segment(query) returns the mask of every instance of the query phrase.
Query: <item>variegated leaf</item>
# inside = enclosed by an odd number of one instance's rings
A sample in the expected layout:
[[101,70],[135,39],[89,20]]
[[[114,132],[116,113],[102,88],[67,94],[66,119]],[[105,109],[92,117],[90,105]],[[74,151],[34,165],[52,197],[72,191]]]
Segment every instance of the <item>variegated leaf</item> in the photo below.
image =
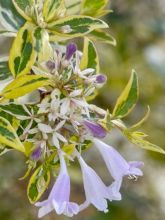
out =
[[4,88],[1,94],[1,98],[2,97],[6,99],[14,99],[20,97],[33,91],[39,88],[50,84],[50,79],[43,75],[24,75],[26,76],[21,76],[17,78],[14,80]]
[[4,37],[16,37],[17,33],[15,32],[4,30],[0,30],[0,38],[1,36]]
[[51,21],[58,19],[58,17],[59,17],[64,14],[66,9],[65,8],[64,1],[62,0],[46,0],[44,1],[43,10],[43,15],[44,19],[48,24]]
[[109,1],[110,0],[91,0],[93,1],[89,0],[83,0],[81,6],[81,14],[92,16],[94,17],[101,13],[101,11],[105,8]]
[[146,150],[148,150],[161,153],[161,154],[165,154],[165,150],[158,146],[149,142],[149,141],[143,139],[147,136],[147,135],[141,132],[136,131],[132,132],[128,130],[130,129],[124,131],[125,136],[129,139],[127,140],[131,141],[134,144]]
[[0,81],[3,80],[7,79],[12,76],[10,70],[9,71],[8,61],[8,57],[3,57],[5,58],[0,58]]
[[40,199],[40,198],[47,188],[49,184],[50,180],[50,171],[46,170],[43,166],[39,166],[41,167],[38,167],[31,177],[28,185],[27,194],[30,202],[33,204]]
[[14,6],[12,2],[12,0],[0,0],[0,21],[3,26],[9,31],[17,32],[25,22],[24,18],[18,13]]
[[79,0],[65,0],[65,5],[67,10],[66,13],[68,15],[72,15],[79,14],[80,13],[81,5],[81,1]]
[[16,117],[19,116],[25,116],[25,117],[29,116],[27,112],[26,112],[24,107],[23,106],[23,105],[18,104],[14,103],[10,103],[8,104],[0,104],[0,110],[1,110],[11,115]]
[[89,35],[89,37],[93,40],[100,40],[101,42],[110,44],[114,46],[116,46],[116,41],[114,37],[107,32],[106,32],[102,30],[96,30],[92,31]]
[[61,36],[62,37],[69,36],[73,38],[74,37],[79,37],[91,32],[92,31],[95,29],[102,28],[108,28],[108,26],[104,21],[87,16],[83,16],[79,15],[78,16],[72,15],[74,16],[69,16],[65,18],[63,18],[57,21],[53,22],[49,24],[48,25],[49,30],[53,31],[56,34]]
[[17,37],[15,39],[11,48],[9,59],[9,66],[12,73],[14,77],[17,77],[21,75],[25,75],[25,74],[29,73],[32,66],[35,62],[37,53],[36,52],[33,47],[34,47],[34,42],[32,33],[34,28],[33,24],[27,23],[19,30]]
[[80,66],[82,70],[84,69],[91,68],[95,70],[97,74],[98,73],[99,73],[100,68],[99,61],[99,60],[96,49],[93,43],[87,38],[85,38],[84,43],[83,55],[82,57]]
[[137,101],[139,94],[138,80],[136,72],[133,69],[131,77],[127,85],[124,90],[119,97],[116,104],[113,112],[113,116],[119,118],[121,118],[127,115],[134,107]]
[[10,147],[17,150],[22,152],[25,153],[25,149],[23,145],[20,141],[14,129],[10,123],[5,119],[1,117],[0,118],[0,143],[1,143]]
[[38,62],[42,62],[46,60],[49,60],[52,54],[53,53],[52,48],[50,44],[49,35],[47,31],[46,30],[39,27],[38,26],[35,30],[33,35],[35,44],[34,50],[35,49],[38,55]]
[[12,0],[13,3],[16,9],[21,16],[25,19],[29,21],[33,20],[30,18],[30,11],[32,4],[33,6],[34,0]]

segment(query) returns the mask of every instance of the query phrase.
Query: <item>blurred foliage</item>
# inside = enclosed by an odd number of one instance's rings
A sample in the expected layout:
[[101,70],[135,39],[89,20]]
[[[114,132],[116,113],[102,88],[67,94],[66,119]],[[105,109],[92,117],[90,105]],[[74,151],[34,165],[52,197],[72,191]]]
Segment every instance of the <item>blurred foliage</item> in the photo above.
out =
[[[126,123],[131,124],[137,121],[144,113],[148,104],[151,108],[151,114],[143,129],[150,134],[152,141],[164,148],[165,138],[164,134],[165,128],[165,96],[165,35],[165,7],[164,0],[137,0],[111,0],[111,8],[115,11],[106,17],[106,21],[110,24],[111,32],[117,41],[117,46],[113,47],[97,43],[97,48],[99,52],[101,61],[102,72],[107,74],[109,80],[106,86],[100,92],[96,100],[98,105],[112,109],[118,96],[127,82],[132,68],[135,68],[138,74],[140,83],[140,98],[136,108],[127,119]],[[92,207],[72,219],[79,220],[109,220],[164,220],[165,210],[165,198],[164,194],[165,186],[165,175],[164,168],[165,157],[158,154],[144,151],[140,149],[134,149],[133,145],[128,145],[123,138],[121,138],[119,133],[115,132],[109,138],[109,142],[116,146],[120,147],[120,151],[128,158],[139,159],[145,161],[144,172],[144,177],[139,179],[136,183],[126,180],[125,186],[122,190],[123,198],[122,202],[114,202],[110,204],[110,212],[106,214],[100,214]],[[37,211],[35,207],[31,206],[25,196],[26,190],[26,181],[20,183],[18,178],[22,176],[25,170],[23,166],[23,157],[18,153],[11,154],[9,153],[0,158],[0,220],[32,220],[36,219]],[[71,173],[74,183],[73,199],[79,195],[82,201],[81,195],[82,187],[80,183],[78,170]],[[101,175],[106,176],[105,167],[94,152],[91,156],[97,160],[98,171]],[[6,52],[10,46],[10,41],[5,41],[0,44],[5,46],[1,50],[1,54]],[[46,216],[43,220],[66,219],[65,217],[57,217],[53,212],[50,216]]]

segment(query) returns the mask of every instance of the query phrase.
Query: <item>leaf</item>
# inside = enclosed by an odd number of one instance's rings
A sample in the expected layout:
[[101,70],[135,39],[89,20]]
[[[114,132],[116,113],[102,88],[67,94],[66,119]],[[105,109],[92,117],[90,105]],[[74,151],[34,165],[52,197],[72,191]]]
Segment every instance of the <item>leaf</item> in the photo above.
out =
[[10,70],[9,71],[8,61],[8,57],[2,57],[4,58],[0,58],[0,81],[3,80],[7,79],[12,76]]
[[87,16],[75,15],[71,16],[69,16],[65,18],[61,18],[60,20],[48,24],[48,29],[54,32],[54,33],[63,37],[71,37],[71,38],[75,37],[79,37],[91,32],[92,31],[95,29],[102,28],[108,28],[108,26],[104,21]]
[[16,37],[17,33],[12,31],[2,30],[0,30],[0,37]]
[[29,73],[32,66],[35,62],[37,53],[36,52],[33,47],[34,47],[33,37],[32,34],[33,28],[34,28],[32,24],[28,23],[26,23],[19,31],[17,36],[15,39],[11,48],[9,59],[9,66],[12,73],[14,77],[17,77],[21,75],[25,75],[25,74]]
[[66,14],[69,15],[79,14],[81,7],[81,0],[65,0],[65,4],[66,8],[67,9]]
[[5,118],[0,117],[0,143],[1,143],[10,147],[17,150],[22,152],[25,153],[25,149],[23,145],[20,141],[14,129],[8,120],[4,119]]
[[0,109],[9,114],[11,114],[11,115],[16,117],[21,116],[28,116],[28,114],[25,110],[22,105],[14,103],[10,103],[8,104],[0,104]]
[[147,135],[141,132],[137,132],[137,131],[132,132],[127,129],[123,131],[125,132],[124,133],[127,138],[134,144],[146,150],[148,150],[158,152],[164,154],[165,154],[165,150],[158,146],[149,142],[149,141],[142,139],[147,136]]
[[37,168],[33,175],[31,177],[28,186],[27,193],[30,203],[34,204],[37,200],[38,201],[47,188],[49,184],[50,180],[50,171],[46,170],[41,164],[41,166]]
[[52,54],[53,53],[52,48],[49,41],[49,35],[47,31],[46,30],[39,27],[37,27],[34,32],[33,36],[34,38],[35,46],[34,48],[38,54],[38,61],[39,63],[45,61],[45,60],[49,60]]
[[85,38],[84,43],[83,55],[81,61],[80,66],[82,70],[84,69],[91,68],[95,70],[97,74],[98,72],[99,74],[100,69],[99,60],[96,49],[93,43],[87,38]]
[[24,75],[26,76],[21,76],[17,78],[14,80],[4,88],[1,94],[2,97],[8,99],[14,99],[20,97],[33,91],[39,88],[40,87],[45,86],[50,84],[50,82],[49,78],[43,75]]
[[15,8],[11,0],[0,0],[0,20],[2,25],[9,31],[17,32],[25,22],[24,18],[22,18]]
[[58,19],[58,16],[59,18],[61,13],[64,14],[65,10],[66,10],[64,5],[64,1],[62,0],[46,0],[44,1],[43,10],[43,14],[44,20],[48,23],[53,20]]
[[110,44],[111,45],[116,46],[117,43],[116,42],[115,38],[109,34],[110,33],[97,29],[99,30],[95,30],[90,33],[89,36],[92,40],[99,40],[104,43]]
[[93,1],[89,0],[83,0],[81,6],[81,14],[82,14],[94,17],[101,13],[101,11],[105,8],[109,1],[110,0],[91,0]]
[[131,77],[127,85],[122,93],[118,99],[113,112],[113,116],[119,118],[121,118],[127,115],[134,107],[137,101],[139,93],[138,82],[137,75],[135,71],[133,69]]
[[30,21],[32,20],[28,14],[30,14],[27,12],[31,12],[30,11],[32,4],[33,6],[34,0],[12,0],[13,3],[15,7],[18,12],[25,20]]

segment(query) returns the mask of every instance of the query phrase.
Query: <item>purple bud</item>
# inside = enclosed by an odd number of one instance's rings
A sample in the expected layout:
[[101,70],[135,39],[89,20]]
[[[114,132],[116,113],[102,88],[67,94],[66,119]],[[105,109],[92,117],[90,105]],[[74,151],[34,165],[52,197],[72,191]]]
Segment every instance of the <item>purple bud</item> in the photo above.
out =
[[70,60],[74,53],[76,52],[77,48],[76,44],[72,43],[71,43],[67,45],[66,54],[65,56],[66,60]]
[[94,137],[103,138],[106,136],[106,132],[104,128],[100,125],[96,123],[88,121],[89,120],[85,120],[84,123],[85,126],[87,127]]
[[50,60],[46,62],[47,69],[48,68],[51,72],[54,68],[55,70],[55,63],[52,61]]
[[42,151],[41,147],[37,147],[32,153],[31,155],[31,159],[35,161],[36,161],[40,158]]
[[100,84],[105,83],[107,80],[107,76],[103,74],[100,74],[96,76],[96,82]]

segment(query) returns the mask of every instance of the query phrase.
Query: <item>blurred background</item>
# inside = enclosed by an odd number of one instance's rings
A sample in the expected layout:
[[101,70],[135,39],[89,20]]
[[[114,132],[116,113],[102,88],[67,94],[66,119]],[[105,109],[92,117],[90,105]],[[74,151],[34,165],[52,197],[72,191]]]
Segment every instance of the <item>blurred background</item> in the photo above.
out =
[[[117,46],[113,47],[103,44],[96,43],[98,51],[100,55],[102,72],[107,74],[108,78],[108,83],[101,91],[95,102],[102,107],[108,108],[112,110],[116,100],[129,78],[132,68],[136,69],[139,77],[140,89],[140,97],[137,106],[134,110],[125,120],[128,126],[132,124],[142,117],[146,110],[148,105],[150,105],[151,111],[150,117],[141,130],[149,134],[149,140],[158,145],[165,148],[165,50],[165,0],[111,0],[111,8],[114,12],[104,18],[110,25],[111,32],[117,41]],[[123,198],[121,202],[113,202],[109,204],[110,212],[106,214],[100,213],[91,207],[72,219],[77,220],[140,220],[165,220],[165,156],[155,153],[147,152],[131,144],[117,131],[113,131],[106,141],[117,148],[128,160],[142,160],[146,164],[143,168],[144,176],[136,181],[132,181],[126,178],[121,190]],[[26,196],[26,191],[27,181],[20,181],[17,179],[24,174],[26,168],[24,158],[18,153],[8,153],[0,158],[0,220],[33,220],[37,219],[37,208],[30,205]],[[105,165],[96,151],[92,148],[87,156],[87,161],[108,183],[110,180]],[[81,177],[79,170],[74,170],[71,166],[70,173],[72,177],[72,200],[84,201]],[[0,39],[0,56],[6,53],[10,47],[11,42],[4,39]],[[64,220],[68,218],[62,216],[58,217],[53,213],[42,220]]]

